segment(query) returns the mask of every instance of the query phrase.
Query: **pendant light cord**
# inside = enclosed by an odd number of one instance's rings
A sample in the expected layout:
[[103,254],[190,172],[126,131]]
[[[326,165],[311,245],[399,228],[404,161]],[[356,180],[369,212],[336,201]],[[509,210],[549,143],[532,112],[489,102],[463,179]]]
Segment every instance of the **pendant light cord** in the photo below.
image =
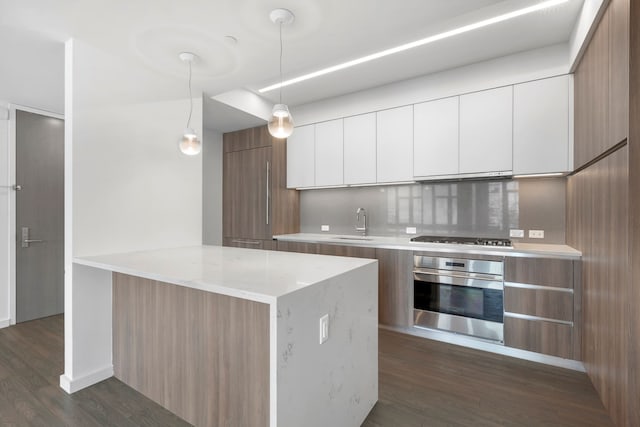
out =
[[192,75],[192,61],[189,61],[189,71],[188,86],[189,90],[190,108],[187,124],[186,128],[190,128],[190,122],[192,115],[193,106],[192,91],[191,85]]
[[282,31],[282,27],[283,23],[284,22],[280,21],[279,26],[280,48],[280,57],[279,66],[280,78],[279,99],[279,103],[282,104],[282,87],[283,81],[282,66],[283,50]]

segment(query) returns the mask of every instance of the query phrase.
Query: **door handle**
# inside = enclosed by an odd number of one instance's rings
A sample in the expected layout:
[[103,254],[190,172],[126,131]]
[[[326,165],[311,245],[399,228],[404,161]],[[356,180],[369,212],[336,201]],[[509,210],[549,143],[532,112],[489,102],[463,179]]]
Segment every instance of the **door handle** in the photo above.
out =
[[22,248],[26,248],[30,247],[29,245],[33,243],[43,243],[46,241],[39,239],[31,239],[29,238],[29,234],[30,232],[29,227],[22,227],[21,232],[21,246]]

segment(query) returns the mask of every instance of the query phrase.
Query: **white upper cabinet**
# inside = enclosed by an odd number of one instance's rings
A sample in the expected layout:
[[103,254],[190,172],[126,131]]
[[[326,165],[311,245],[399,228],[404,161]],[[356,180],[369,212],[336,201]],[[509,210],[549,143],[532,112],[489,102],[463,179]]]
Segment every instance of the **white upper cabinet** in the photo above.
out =
[[513,174],[549,173],[569,171],[569,112],[570,106],[569,87],[570,83],[569,76],[561,76],[514,85]]
[[459,173],[459,97],[452,97],[414,105],[414,145],[413,170],[415,178],[446,175],[454,175]]
[[413,105],[377,112],[377,182],[382,183],[409,181],[413,180]]
[[369,113],[357,116],[344,118],[344,184],[364,184],[376,182],[376,113]]
[[572,76],[564,75],[456,96],[298,127],[287,142],[287,188],[309,188],[346,185],[395,183],[451,177],[467,178],[506,175],[538,174],[570,171],[572,166]]
[[294,188],[313,187],[315,184],[315,125],[308,125],[295,128],[293,133],[287,140],[287,188]]
[[343,119],[329,121],[315,124],[315,186],[324,186],[341,185],[344,183],[343,174]]
[[461,174],[473,174],[511,172],[513,167],[512,149],[513,135],[513,86],[508,86],[464,95],[460,96],[460,148],[459,165]]

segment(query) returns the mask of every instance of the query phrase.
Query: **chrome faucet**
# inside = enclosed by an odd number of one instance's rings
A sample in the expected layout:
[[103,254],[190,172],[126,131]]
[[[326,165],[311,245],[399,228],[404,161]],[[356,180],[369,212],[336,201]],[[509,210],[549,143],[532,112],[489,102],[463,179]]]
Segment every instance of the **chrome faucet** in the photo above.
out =
[[[361,232],[363,236],[365,236],[367,232],[367,218],[366,211],[365,209],[361,207],[357,209],[356,214],[356,228],[355,226],[356,231]],[[361,213],[363,218],[362,225],[362,227],[358,226],[360,225],[360,219]]]

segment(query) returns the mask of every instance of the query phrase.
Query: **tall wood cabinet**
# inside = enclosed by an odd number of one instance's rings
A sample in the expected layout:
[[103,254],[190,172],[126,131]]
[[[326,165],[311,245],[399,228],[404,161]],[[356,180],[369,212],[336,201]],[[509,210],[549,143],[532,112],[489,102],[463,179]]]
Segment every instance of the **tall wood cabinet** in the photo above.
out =
[[269,133],[266,126],[223,134],[223,225],[224,245],[262,249],[272,249],[272,235],[294,233],[299,232],[299,195],[297,191],[286,189],[286,140],[273,138]]

